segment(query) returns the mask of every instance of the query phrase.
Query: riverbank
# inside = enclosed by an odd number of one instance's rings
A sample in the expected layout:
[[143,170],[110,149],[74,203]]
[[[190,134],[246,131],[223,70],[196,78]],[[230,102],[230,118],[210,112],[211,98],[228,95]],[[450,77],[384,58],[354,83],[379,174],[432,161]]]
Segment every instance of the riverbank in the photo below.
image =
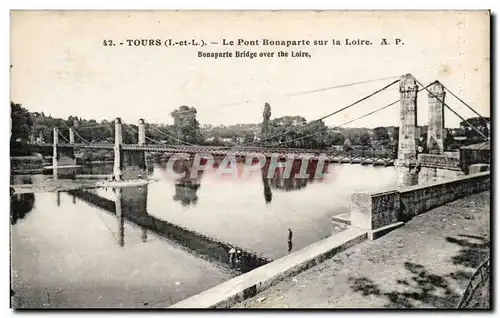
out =
[[490,192],[487,191],[460,199],[418,215],[403,226],[375,241],[366,241],[336,255],[330,259],[294,277],[290,277],[253,297],[238,304],[233,308],[456,308],[475,269],[489,256],[490,208]]
[[114,188],[133,187],[142,186],[149,183],[158,181],[158,179],[139,180],[135,180],[115,182],[103,182],[102,179],[97,178],[83,179],[80,178],[76,180],[68,179],[46,179],[39,183],[33,184],[18,184],[10,185],[11,189],[13,189],[15,194],[39,193],[48,192],[68,191],[82,189],[100,188],[109,187]]
[[48,161],[47,161],[41,156],[10,156],[10,164],[11,174],[25,175],[30,174],[42,174],[45,166],[49,165]]

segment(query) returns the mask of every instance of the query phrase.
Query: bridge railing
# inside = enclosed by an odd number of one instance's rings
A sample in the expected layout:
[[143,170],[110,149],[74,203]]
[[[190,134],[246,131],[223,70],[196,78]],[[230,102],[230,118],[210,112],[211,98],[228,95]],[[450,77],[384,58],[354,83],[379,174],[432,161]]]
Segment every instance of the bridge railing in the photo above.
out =
[[457,158],[453,158],[442,155],[428,154],[419,154],[418,158],[422,165],[426,166],[445,167],[456,167],[458,168],[460,164],[460,160]]
[[[460,302],[457,307],[459,308],[464,308],[468,306],[475,292],[481,284],[484,284],[489,277],[490,279],[490,259],[488,256],[488,259],[482,263],[476,271],[472,276],[468,284]],[[491,285],[491,280],[490,283]]]
[[[133,144],[123,144],[123,149],[130,150],[135,150],[175,152],[184,152],[194,153],[206,151],[209,152],[220,151],[230,153],[244,152],[265,153],[290,154],[308,154],[333,156],[353,158],[359,158],[390,159],[394,159],[394,153],[386,150],[371,150],[352,149],[348,151],[333,149],[332,148],[320,149],[288,148],[256,147],[226,147],[177,145],[163,144],[147,144],[143,145]],[[88,148],[95,149],[113,149],[114,144],[108,143],[93,143],[89,144],[77,143],[73,144],[65,143],[60,143],[58,147]],[[52,147],[52,144],[45,144],[42,146]]]

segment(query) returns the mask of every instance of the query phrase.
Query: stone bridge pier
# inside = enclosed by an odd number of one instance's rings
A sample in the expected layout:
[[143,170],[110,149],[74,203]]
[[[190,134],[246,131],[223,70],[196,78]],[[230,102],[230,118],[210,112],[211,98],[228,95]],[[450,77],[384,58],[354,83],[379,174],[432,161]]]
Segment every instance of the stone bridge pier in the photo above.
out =
[[[113,173],[116,180],[127,180],[136,179],[140,176],[146,176],[147,172],[147,157],[146,151],[141,151],[123,150],[122,122],[120,118],[117,118],[115,122],[115,143],[114,150],[115,154],[114,159],[114,169]],[[138,134],[138,145],[145,145],[145,124],[144,120],[140,119],[138,125],[139,129]]]
[[[76,172],[76,160],[75,149],[72,147],[62,147],[59,143],[59,131],[56,126],[53,130],[53,147],[52,162],[53,176],[56,180],[59,176],[74,175]],[[70,128],[70,144],[74,144],[74,132],[72,128]],[[66,167],[71,166],[73,167]]]
[[461,172],[448,165],[453,160],[448,158],[444,154],[444,105],[445,93],[443,85],[436,80],[428,89],[429,120],[428,124],[427,145],[428,153],[417,154],[416,134],[417,120],[417,100],[418,86],[413,76],[409,74],[402,76],[400,83],[400,95],[401,102],[398,158],[395,163],[397,169],[399,186],[409,186],[431,182],[438,180],[461,175]]
[[400,124],[399,133],[398,156],[395,164],[398,176],[398,182],[400,186],[409,186],[418,184],[418,178],[419,168],[417,164],[417,151],[416,138],[417,116],[417,99],[418,85],[412,74],[407,74],[401,77],[399,89],[400,95]]
[[428,125],[427,146],[429,154],[444,155],[444,138],[443,134],[444,130],[444,103],[445,93],[443,85],[440,82],[436,81],[429,88],[428,102],[429,106],[429,118]]
[[418,155],[419,161],[423,164],[419,177],[419,184],[434,182],[438,180],[452,178],[463,175],[463,172],[459,169],[458,165],[454,166],[453,162],[459,159],[447,158],[444,153],[444,149],[445,129],[444,125],[445,121],[444,114],[445,92],[443,85],[436,80],[429,88],[428,99],[429,111],[428,130],[427,145],[428,153]]

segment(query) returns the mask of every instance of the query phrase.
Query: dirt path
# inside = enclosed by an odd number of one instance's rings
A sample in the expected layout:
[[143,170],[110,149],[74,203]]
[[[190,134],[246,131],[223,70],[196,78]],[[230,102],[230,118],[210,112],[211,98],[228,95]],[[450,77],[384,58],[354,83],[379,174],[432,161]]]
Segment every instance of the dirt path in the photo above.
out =
[[413,308],[456,308],[470,278],[476,269],[489,255],[490,209],[490,192],[484,192],[461,199],[419,215],[400,228],[375,241],[366,241],[296,276],[283,281],[260,294],[235,306],[241,308]]

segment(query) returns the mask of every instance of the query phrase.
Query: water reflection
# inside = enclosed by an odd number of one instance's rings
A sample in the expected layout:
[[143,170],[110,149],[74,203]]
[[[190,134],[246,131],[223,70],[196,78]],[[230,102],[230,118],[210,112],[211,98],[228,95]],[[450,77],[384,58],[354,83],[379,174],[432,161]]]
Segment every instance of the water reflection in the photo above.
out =
[[264,197],[266,204],[267,204],[271,203],[272,199],[272,191],[270,185],[270,181],[267,177],[265,173],[263,173],[262,176],[262,180],[264,188]]
[[[328,173],[328,165],[323,162],[294,160],[287,162],[272,163],[271,159],[267,159],[264,165],[260,170],[262,179],[264,199],[266,204],[270,204],[273,198],[272,189],[283,190],[287,192],[304,189],[309,183],[320,182]],[[182,159],[178,158],[170,168],[164,161],[158,165],[168,176],[169,173],[167,169],[172,169],[174,173],[183,175],[183,178],[171,178],[175,188],[173,200],[181,203],[182,206],[196,205],[198,201],[198,191],[201,185],[201,181],[205,172],[216,173],[216,170],[221,168],[224,159],[216,157],[211,168],[195,169],[196,173],[193,176],[194,156],[192,156],[188,159]],[[232,178],[233,182],[239,180],[244,182],[246,177],[244,171],[248,164],[242,159],[235,159],[236,165],[234,170],[238,176]],[[225,174],[218,171],[218,177],[223,178]],[[202,159],[200,165],[208,164],[206,160]],[[231,170],[231,164],[229,160],[226,169]],[[255,161],[253,165],[258,164]]]
[[17,194],[11,195],[10,200],[11,224],[14,225],[21,219],[24,219],[27,215],[33,209],[35,202],[35,197],[33,193],[28,193],[26,194]]
[[[245,272],[272,259],[277,259],[311,244],[332,234],[331,215],[348,212],[352,192],[370,190],[397,184],[394,168],[333,164],[329,166],[328,176],[335,176],[335,182],[314,180],[314,163],[307,168],[309,178],[296,181],[291,179],[301,171],[296,166],[288,177],[278,168],[273,178],[267,178],[269,165],[255,171],[250,177],[221,179],[212,168],[177,181],[165,176],[166,164],[161,169],[156,166],[153,178],[159,181],[142,187],[111,189],[88,189],[70,193],[72,197],[64,193],[40,193],[15,197],[11,212],[13,225],[12,243],[13,265],[17,272],[15,282],[33,291],[33,299],[44,301],[46,286],[49,290],[52,306],[97,306],[134,304],[172,296],[172,301],[177,301],[215,285],[235,274],[230,264],[240,272]],[[28,212],[34,204],[33,211],[21,221],[23,213],[14,213],[16,204]],[[104,174],[112,171],[112,165],[102,165],[96,174]],[[236,250],[241,250],[243,255],[236,257]],[[32,178],[36,185],[41,176]],[[66,290],[57,295],[62,285]],[[251,251],[257,252],[262,257],[256,257]],[[235,255],[230,256],[233,247]]]
[[[19,194],[14,194],[12,188],[10,188],[10,220],[12,225],[14,225],[20,220],[25,218],[29,212],[31,212],[34,206],[35,202],[35,197],[33,193]],[[29,177],[20,176],[16,183],[27,184],[32,184],[31,178]],[[12,176],[11,178],[11,183],[13,183]]]
[[198,201],[197,191],[200,187],[199,181],[185,180],[176,182],[175,187],[175,194],[172,200],[180,202],[182,206],[196,205]]
[[113,199],[106,198],[102,196],[96,190],[83,190],[69,191],[76,197],[116,216],[118,231],[117,243],[120,247],[124,247],[126,243],[124,227],[125,220],[141,228],[141,241],[146,243],[148,230],[153,232],[160,236],[177,243],[183,248],[203,258],[216,261],[222,264],[232,264],[230,252],[232,248],[236,248],[238,253],[236,269],[243,272],[249,271],[268,262],[268,260],[261,258],[238,247],[234,247],[209,237],[149,215],[147,209],[148,186],[135,187],[113,188]]
[[[201,185],[201,179],[203,175],[203,170],[198,170],[195,176],[192,175],[193,161],[194,155],[188,160],[176,160],[171,168],[175,174],[183,174],[183,177],[172,180],[174,184],[175,189],[175,193],[173,196],[173,201],[180,202],[182,206],[196,205],[198,201],[198,197],[197,193]],[[168,175],[167,170],[169,168],[165,162],[161,162],[159,165],[160,169],[162,169],[166,175]]]
[[117,219],[118,229],[118,245],[122,247],[124,247],[125,242],[124,221],[122,205],[122,189],[120,188],[113,189],[113,190],[115,194],[115,211]]
[[287,192],[292,191],[300,190],[306,187],[308,183],[321,182],[328,173],[328,165],[314,161],[306,161],[296,160],[288,162],[290,171],[287,171],[287,166],[282,162],[277,166],[272,165],[271,160],[267,160],[265,165],[261,170],[262,179],[264,190],[264,199],[267,205],[272,202],[272,192],[271,188],[279,190],[283,190]]
[[[34,193],[36,204],[28,217],[12,226],[11,237],[12,290],[16,293],[12,301],[15,308],[62,307],[66,308],[119,307],[166,306],[221,283],[236,274],[216,264],[201,259],[156,235],[151,234],[153,228],[157,233],[174,231],[162,225],[161,220],[148,226],[146,217],[141,216],[140,205],[147,197],[147,189],[107,189],[86,189],[104,209],[112,207],[113,212],[99,208],[88,200],[82,200],[80,195],[60,193],[61,208],[56,207],[57,193]],[[31,196],[18,196],[23,199]]]
[[[288,192],[293,191],[302,190],[309,184],[316,182],[322,182],[324,177],[328,175],[328,165],[323,162],[313,161],[290,160],[289,162],[272,163],[271,159],[267,159],[265,164],[260,170],[263,187],[263,193],[265,204],[271,204],[273,197],[272,189]],[[184,207],[197,205],[199,199],[199,192],[204,175],[207,171],[212,174],[218,169],[225,158],[216,157],[209,168],[196,169],[193,175],[193,167],[195,163],[193,155],[186,159],[177,158],[170,167],[167,162],[161,161],[156,165],[164,172],[163,175],[173,183],[175,192],[172,197],[173,201],[178,202]],[[92,164],[84,166],[83,170],[85,174],[111,174],[113,170],[112,164]],[[237,173],[237,178],[232,178],[233,182],[239,180],[244,181],[245,160],[237,158],[235,170]],[[171,178],[171,172],[167,170],[171,168],[174,174],[183,174],[182,178]],[[148,176],[152,175],[154,170],[152,165],[148,165]],[[201,159],[200,165],[207,165],[207,160]],[[231,164],[229,163],[226,169],[231,169]],[[220,173],[219,178],[224,175]]]
[[[106,200],[96,199],[98,206],[110,212],[116,217],[118,226],[123,227],[123,218],[145,229],[141,239],[144,243],[149,239],[146,230],[174,241],[203,256],[222,263],[229,263],[229,244],[236,244],[248,250],[257,252],[271,260],[286,255],[287,251],[296,250],[332,234],[331,215],[347,212],[352,192],[374,189],[395,184],[394,169],[390,168],[355,165],[326,164],[321,166],[317,161],[312,161],[301,167],[301,161],[294,161],[288,172],[283,164],[272,165],[269,159],[262,168],[256,168],[247,176],[241,173],[245,164],[242,160],[235,161],[238,174],[236,178],[218,174],[217,168],[222,160],[216,158],[213,167],[198,171],[194,175],[193,160],[189,160],[176,160],[173,168],[175,173],[185,173],[181,179],[172,178],[169,172],[172,167],[165,162],[158,164],[151,178],[158,180],[144,188],[150,191],[149,202],[122,204],[122,219],[115,209],[115,193],[101,189],[100,196],[104,196]],[[146,198],[146,192],[141,194],[132,188],[122,188],[122,197]],[[296,234],[290,245],[286,237],[288,228],[292,228]],[[229,243],[213,249],[215,239]],[[122,240],[118,236],[117,243],[127,245],[127,237]],[[209,234],[209,239],[199,242],[199,237]],[[323,174],[325,178],[314,178],[319,172]],[[363,178],[354,178],[351,176],[361,174]],[[95,172],[101,175],[104,169]],[[299,178],[306,174],[308,178]],[[274,168],[274,175],[269,172]],[[112,171],[111,164],[108,171]]]

